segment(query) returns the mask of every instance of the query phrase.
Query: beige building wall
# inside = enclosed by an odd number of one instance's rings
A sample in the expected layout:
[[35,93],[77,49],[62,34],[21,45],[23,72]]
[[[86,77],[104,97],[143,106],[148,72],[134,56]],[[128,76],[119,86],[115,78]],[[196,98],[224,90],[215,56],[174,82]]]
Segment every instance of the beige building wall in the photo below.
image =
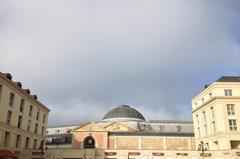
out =
[[[214,82],[209,86],[202,91],[195,97],[193,98],[192,103],[194,127],[196,142],[196,148],[198,147],[201,141],[203,141],[206,147],[211,150],[215,150],[234,149],[240,148],[240,104],[240,82]],[[234,130],[232,129],[230,124],[230,120],[236,121]],[[228,107],[233,106],[233,114],[229,113]],[[230,96],[224,94],[228,90],[232,91]]]
[[145,137],[140,137],[141,148],[144,149],[166,149],[166,138],[159,137],[155,137],[143,136]]
[[[21,83],[16,83],[11,80],[11,74],[6,74],[0,73],[0,148],[3,149],[10,150],[16,154],[20,154],[23,149],[28,149],[39,148],[41,142],[46,134],[46,130],[48,121],[48,117],[49,109],[42,104],[37,100],[37,97],[32,95],[27,91],[21,88]],[[28,145],[26,147],[26,141],[29,137]],[[10,111],[11,112],[11,116],[8,115]],[[30,113],[30,108],[31,110],[32,113]],[[37,129],[35,128],[37,124]],[[19,136],[17,140],[18,134]]]
[[195,150],[195,143],[193,147],[192,144],[193,146],[192,142],[194,142],[194,138],[190,137],[177,137],[159,136],[115,136],[115,139],[117,139],[117,141],[115,140],[117,146],[113,149],[141,149],[139,150],[146,149],[153,149],[172,150]]

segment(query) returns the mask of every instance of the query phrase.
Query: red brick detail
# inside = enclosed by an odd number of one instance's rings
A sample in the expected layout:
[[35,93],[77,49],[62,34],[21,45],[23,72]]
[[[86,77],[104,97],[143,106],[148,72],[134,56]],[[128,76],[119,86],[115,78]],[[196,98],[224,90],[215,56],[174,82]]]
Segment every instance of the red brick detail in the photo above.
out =
[[109,138],[108,141],[108,145],[109,149],[114,149],[114,139],[113,138]]
[[104,144],[103,135],[101,134],[95,134],[93,135],[97,138],[95,139],[97,142],[98,149],[99,148],[104,148]]

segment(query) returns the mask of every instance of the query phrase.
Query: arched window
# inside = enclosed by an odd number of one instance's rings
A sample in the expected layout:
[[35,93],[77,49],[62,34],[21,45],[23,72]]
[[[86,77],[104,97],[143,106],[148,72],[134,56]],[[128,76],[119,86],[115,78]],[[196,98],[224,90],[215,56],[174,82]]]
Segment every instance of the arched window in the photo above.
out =
[[95,148],[95,140],[90,136],[89,136],[85,138],[84,141],[84,148]]

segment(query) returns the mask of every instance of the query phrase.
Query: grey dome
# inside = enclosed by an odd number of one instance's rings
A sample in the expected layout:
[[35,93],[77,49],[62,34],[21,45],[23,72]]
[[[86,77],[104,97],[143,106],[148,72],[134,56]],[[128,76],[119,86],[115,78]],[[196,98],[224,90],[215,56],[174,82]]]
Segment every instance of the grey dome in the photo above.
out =
[[103,120],[141,120],[145,121],[145,119],[141,113],[140,113],[136,110],[127,105],[123,105],[119,106],[109,111],[103,118]]

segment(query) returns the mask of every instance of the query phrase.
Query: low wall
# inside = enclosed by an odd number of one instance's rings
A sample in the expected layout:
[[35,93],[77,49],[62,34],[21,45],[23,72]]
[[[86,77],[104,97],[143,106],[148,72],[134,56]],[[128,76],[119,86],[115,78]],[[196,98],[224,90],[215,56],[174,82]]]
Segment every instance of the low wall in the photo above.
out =
[[[91,149],[51,149],[47,150],[42,151],[40,150],[25,150],[22,154],[22,159],[38,159],[42,158],[47,159],[202,159],[203,157],[201,152],[199,151],[190,151],[168,150],[111,150]],[[205,151],[204,154],[204,158],[207,159],[240,159],[240,149],[235,149],[235,150],[213,151]]]

